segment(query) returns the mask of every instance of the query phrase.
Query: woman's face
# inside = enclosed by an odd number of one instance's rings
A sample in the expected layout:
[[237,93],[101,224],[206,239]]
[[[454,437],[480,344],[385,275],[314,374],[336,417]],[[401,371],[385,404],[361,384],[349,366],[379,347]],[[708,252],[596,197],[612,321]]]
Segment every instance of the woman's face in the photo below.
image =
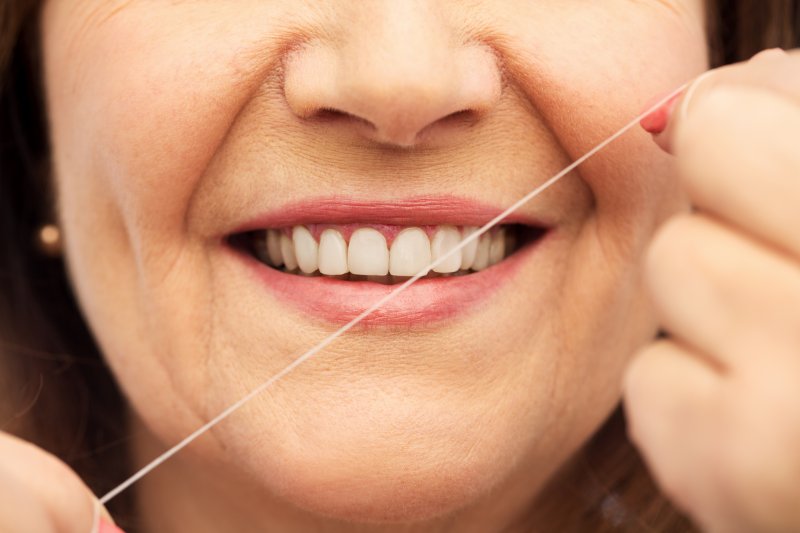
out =
[[[88,322],[148,437],[148,460],[260,384],[389,290],[400,277],[310,276],[280,271],[254,257],[272,228],[285,262],[292,251],[307,266],[315,256],[327,271],[385,275],[387,262],[396,274],[425,258],[427,240],[454,238],[451,229],[480,225],[632,119],[650,97],[672,89],[707,67],[702,0],[321,1],[315,0],[160,1],[49,0],[43,14],[45,84],[53,147],[53,171],[71,278]],[[638,277],[640,257],[658,222],[686,205],[671,176],[671,163],[640,130],[626,135],[518,212],[504,254],[499,237],[484,246],[498,263],[482,270],[424,280],[274,385],[175,459],[176,467],[231,482],[227,498],[244,486],[263,501],[286,501],[313,513],[354,520],[403,521],[430,518],[503,495],[509,502],[527,502],[562,463],[595,431],[619,400],[621,374],[632,351],[657,331]],[[298,226],[309,227],[314,243],[304,242]]]

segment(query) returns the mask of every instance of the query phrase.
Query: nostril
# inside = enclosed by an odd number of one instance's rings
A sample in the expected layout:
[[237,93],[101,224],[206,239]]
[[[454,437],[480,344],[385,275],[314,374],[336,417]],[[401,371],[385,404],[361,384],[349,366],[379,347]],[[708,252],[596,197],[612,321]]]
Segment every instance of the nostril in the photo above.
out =
[[327,123],[334,123],[339,122],[344,123],[363,124],[373,129],[376,127],[369,121],[359,116],[334,108],[324,107],[319,109],[308,118],[314,119],[320,122]]
[[478,113],[475,111],[467,109],[463,109],[449,114],[436,121],[440,124],[458,124],[475,121],[478,117]]
[[312,115],[313,117],[324,120],[334,120],[353,116],[348,113],[332,108],[320,108],[317,112]]
[[429,124],[417,133],[416,138],[418,140],[426,139],[431,135],[433,131],[441,128],[448,129],[458,129],[473,124],[479,120],[480,115],[476,110],[464,109],[449,114],[442,117]]

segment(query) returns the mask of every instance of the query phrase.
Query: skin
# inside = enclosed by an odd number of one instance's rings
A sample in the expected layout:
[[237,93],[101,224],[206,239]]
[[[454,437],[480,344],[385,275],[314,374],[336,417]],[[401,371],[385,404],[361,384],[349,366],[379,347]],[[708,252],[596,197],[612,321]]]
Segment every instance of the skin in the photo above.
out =
[[[320,193],[375,199],[454,192],[505,207],[635,116],[644,102],[706,69],[701,1],[514,2],[306,2],[301,9],[295,1],[185,2],[49,0],[43,12],[44,77],[53,151],[53,171],[70,275],[85,315],[132,408],[135,461],[142,465],[270,376],[332,329],[261,292],[223,253],[219,235],[236,222],[243,206],[267,210]],[[704,165],[678,165],[640,130],[624,137],[524,209],[556,220],[554,238],[489,303],[445,323],[394,330],[377,328],[350,333],[136,485],[144,531],[280,530],[489,531],[511,526],[524,516],[548,479],[591,435],[620,400],[623,374],[633,351],[652,339],[676,291],[657,288],[684,286],[683,272],[658,270],[688,229],[669,224],[642,271],[643,257],[658,225],[690,205],[682,184],[708,180]],[[660,344],[645,352],[626,379],[635,437],[658,474],[671,471],[669,456],[646,428],[661,381],[651,354]],[[668,491],[713,529],[723,503],[696,510],[682,486],[667,482]],[[667,134],[715,143],[712,133],[688,121]],[[314,110],[335,106],[376,125],[341,116],[324,124],[314,120]],[[469,127],[438,119],[462,108],[474,113]],[[693,334],[670,322],[667,329],[691,343]],[[645,270],[650,276],[656,307],[642,285]],[[675,422],[667,435],[678,441],[684,429]],[[711,232],[697,239],[723,242],[726,238]],[[702,97],[689,115],[702,117]],[[452,90],[473,82],[472,93]]]
[[[243,205],[267,210],[317,194],[342,194],[371,199],[454,192],[505,206],[626,122],[651,95],[676,86],[706,68],[700,2],[615,2],[593,5],[557,2],[475,2],[466,10],[461,2],[310,2],[301,9],[296,2],[127,2],[52,0],[43,14],[45,81],[61,221],[66,237],[66,258],[83,311],[134,411],[135,461],[145,463],[278,370],[332,329],[259,291],[224,255],[219,236],[238,222]],[[525,210],[557,221],[553,244],[484,307],[447,323],[401,331],[370,329],[349,335],[138,484],[145,530],[174,531],[353,529],[398,529],[482,531],[511,524],[523,516],[547,479],[598,427],[619,400],[621,375],[630,353],[653,336],[657,325],[641,286],[639,260],[657,224],[687,204],[671,173],[673,161],[639,131],[614,146]],[[306,117],[310,108],[336,107],[376,123],[375,131],[364,132],[358,121],[340,117],[325,126]],[[477,114],[470,129],[438,119],[463,107]],[[473,80],[479,80],[466,96],[452,90]],[[502,87],[497,57],[506,65]]]
[[664,490],[709,532],[796,531],[800,526],[798,475],[800,471],[800,386],[800,310],[800,240],[797,235],[798,158],[795,133],[800,126],[800,53],[773,50],[758,55],[749,62],[717,70],[700,85],[691,101],[678,104],[687,113],[674,113],[669,129],[657,140],[676,154],[681,182],[697,211],[673,217],[657,235],[646,257],[646,277],[659,319],[671,336],[643,349],[630,367],[625,380],[626,407],[632,422],[632,435]]

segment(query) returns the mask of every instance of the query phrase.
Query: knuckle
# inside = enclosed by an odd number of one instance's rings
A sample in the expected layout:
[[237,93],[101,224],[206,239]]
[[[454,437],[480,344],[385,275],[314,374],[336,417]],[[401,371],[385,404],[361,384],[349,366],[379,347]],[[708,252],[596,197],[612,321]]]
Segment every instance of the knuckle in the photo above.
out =
[[691,215],[682,214],[673,216],[658,229],[651,242],[646,252],[645,259],[645,279],[650,289],[658,293],[660,288],[670,285],[673,274],[678,273],[682,270],[685,259],[693,254],[693,241],[692,237],[693,231]]

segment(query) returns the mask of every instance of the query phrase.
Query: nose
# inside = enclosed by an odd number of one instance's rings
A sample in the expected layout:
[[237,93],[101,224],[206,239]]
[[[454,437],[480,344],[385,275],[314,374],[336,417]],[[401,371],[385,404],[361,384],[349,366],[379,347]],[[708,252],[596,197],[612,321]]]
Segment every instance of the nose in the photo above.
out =
[[501,77],[496,58],[490,47],[475,40],[465,40],[464,35],[448,25],[442,13],[435,11],[437,2],[402,0],[373,0],[369,2],[358,2],[358,12],[348,12],[348,23],[330,37],[313,40],[291,54],[284,65],[284,94],[290,109],[299,118],[310,121],[322,119],[340,129],[349,129],[370,140],[381,144],[409,147],[419,144],[431,135],[466,127],[488,113],[496,105],[501,93]]

